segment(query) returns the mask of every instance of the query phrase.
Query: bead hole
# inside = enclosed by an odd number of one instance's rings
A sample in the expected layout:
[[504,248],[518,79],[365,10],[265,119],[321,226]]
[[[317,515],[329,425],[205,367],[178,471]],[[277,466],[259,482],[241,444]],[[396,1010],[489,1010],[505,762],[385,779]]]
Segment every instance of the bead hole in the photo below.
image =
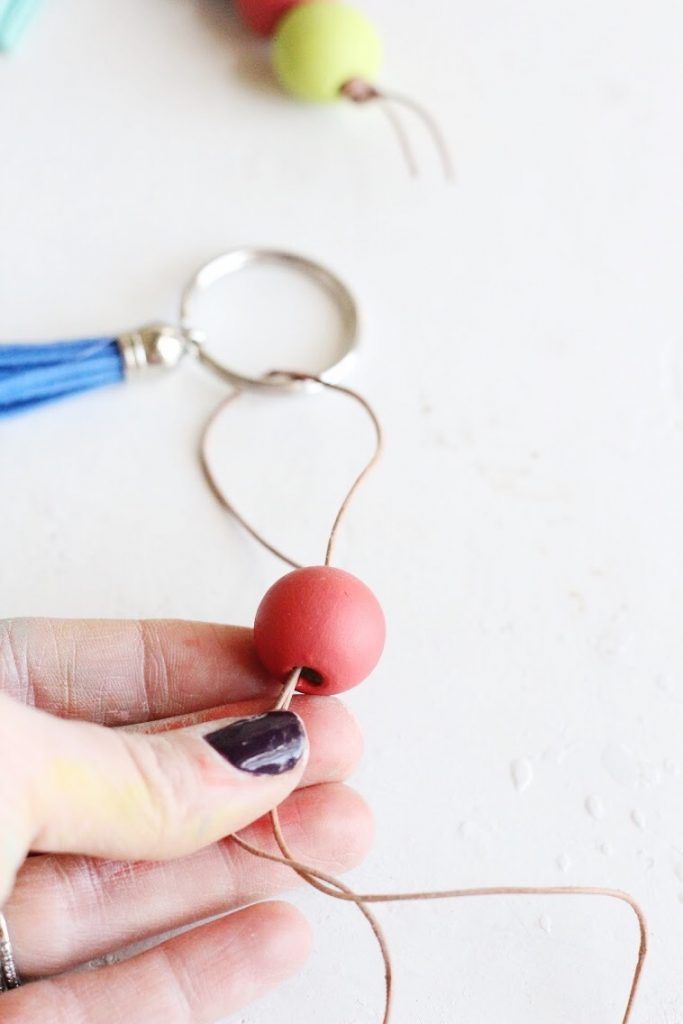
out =
[[310,684],[316,686],[321,686],[324,681],[323,676],[317,671],[309,667],[302,667],[300,674],[301,678],[305,679]]

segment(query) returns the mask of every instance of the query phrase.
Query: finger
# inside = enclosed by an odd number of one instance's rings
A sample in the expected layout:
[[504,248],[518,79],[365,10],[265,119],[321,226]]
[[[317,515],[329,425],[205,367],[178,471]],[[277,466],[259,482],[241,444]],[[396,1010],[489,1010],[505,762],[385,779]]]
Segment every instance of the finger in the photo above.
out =
[[[228,838],[187,858],[161,863],[127,863],[52,856],[30,858],[21,871],[11,898],[5,910],[10,927],[17,966],[23,977],[53,974],[163,932],[273,896],[302,882],[289,868],[253,858]],[[367,853],[373,834],[372,814],[360,796],[343,785],[322,785],[295,792],[280,808],[280,818],[289,845],[297,857],[332,874],[343,872],[357,865]],[[277,852],[269,820],[263,819],[242,833],[248,841],[268,851]]]
[[[142,736],[87,723],[62,720],[0,696],[0,747],[8,763],[17,767],[11,782],[12,804],[0,801],[0,812],[5,818],[0,833],[24,837],[31,849],[55,852],[77,852],[120,859],[164,859],[187,854],[247,825],[283,801],[301,780],[309,749],[302,721],[292,712],[274,712],[254,718],[203,725],[159,736]],[[0,906],[6,896],[18,863],[9,877],[0,878]]]
[[[357,766],[363,753],[363,737],[356,718],[343,702],[334,697],[317,698],[306,695],[296,695],[290,707],[303,720],[310,744],[310,756],[301,784],[308,785],[333,781],[345,781]],[[141,724],[125,728],[151,735],[159,734],[228,717],[247,717],[262,713],[273,705],[261,700],[239,702],[154,722]]]
[[95,1024],[213,1024],[219,1017],[236,1012],[301,968],[310,950],[310,930],[303,916],[290,905],[279,903],[262,903],[177,937],[128,961],[95,971],[65,975],[2,994],[3,1024],[30,1024],[48,1020],[53,1024],[73,1024],[74,1019]]
[[253,651],[251,630],[238,627],[169,620],[95,620],[13,619],[0,621],[0,690],[18,699],[62,717],[88,719],[106,724],[122,724],[164,717],[222,704],[231,699],[274,698],[280,688],[260,665]]

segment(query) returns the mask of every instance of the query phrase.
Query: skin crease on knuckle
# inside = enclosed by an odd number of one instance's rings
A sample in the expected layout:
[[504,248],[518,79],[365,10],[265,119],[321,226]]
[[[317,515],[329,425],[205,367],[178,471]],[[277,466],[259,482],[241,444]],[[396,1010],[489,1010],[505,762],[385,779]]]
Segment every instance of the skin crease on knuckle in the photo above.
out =
[[159,623],[140,620],[135,623],[141,650],[141,659],[143,667],[142,676],[146,707],[145,709],[148,714],[156,707],[168,707],[170,702],[170,669],[165,644],[163,643]]
[[26,628],[22,628],[22,620],[6,620],[0,620],[0,692],[11,694],[28,704],[33,704],[34,698],[30,684],[30,675],[28,671],[28,650]]

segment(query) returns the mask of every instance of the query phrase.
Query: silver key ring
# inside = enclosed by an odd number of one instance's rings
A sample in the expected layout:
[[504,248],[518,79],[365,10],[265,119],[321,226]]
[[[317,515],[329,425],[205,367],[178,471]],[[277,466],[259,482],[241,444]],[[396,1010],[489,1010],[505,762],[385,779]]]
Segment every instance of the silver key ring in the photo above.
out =
[[355,359],[358,346],[359,320],[356,303],[347,287],[330,271],[316,262],[291,252],[253,247],[245,247],[228,251],[216,257],[201,267],[183,290],[180,307],[180,325],[188,343],[188,350],[207,368],[238,389],[287,390],[315,390],[317,386],[314,382],[293,380],[288,375],[268,374],[258,377],[252,377],[236,372],[216,359],[207,349],[202,332],[197,329],[192,310],[195,300],[217,282],[254,264],[263,263],[285,266],[302,274],[320,286],[334,302],[341,320],[342,328],[341,356],[317,375],[327,383],[336,383],[345,375]]

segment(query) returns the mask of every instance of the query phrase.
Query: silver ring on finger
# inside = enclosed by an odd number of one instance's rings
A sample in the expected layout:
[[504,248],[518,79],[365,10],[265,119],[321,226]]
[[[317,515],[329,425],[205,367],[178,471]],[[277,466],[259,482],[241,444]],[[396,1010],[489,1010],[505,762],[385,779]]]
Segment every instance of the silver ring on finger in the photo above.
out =
[[7,922],[1,911],[0,913],[0,992],[8,991],[19,987],[21,983],[15,963]]

